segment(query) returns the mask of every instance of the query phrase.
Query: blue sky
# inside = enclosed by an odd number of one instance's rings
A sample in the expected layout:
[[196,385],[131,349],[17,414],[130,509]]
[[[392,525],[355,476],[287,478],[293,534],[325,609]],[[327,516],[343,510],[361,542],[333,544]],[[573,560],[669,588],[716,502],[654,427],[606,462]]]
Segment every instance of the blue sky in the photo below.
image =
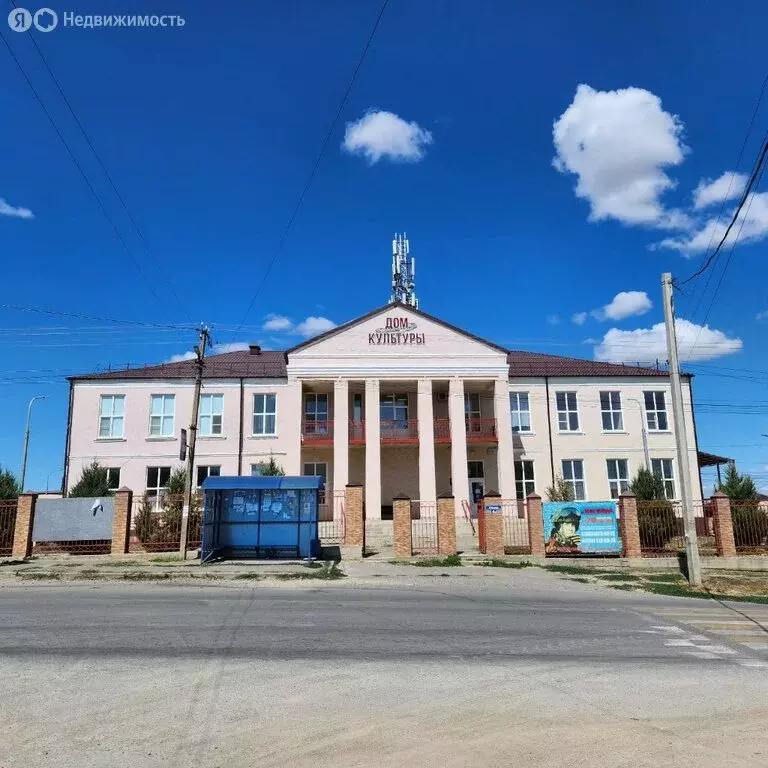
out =
[[[768,123],[768,95],[763,101],[738,169],[736,161],[766,73],[763,32],[768,14],[763,3],[616,2],[515,4],[391,1],[288,237],[249,315],[243,318],[305,183],[380,8],[379,2],[239,3],[231,11],[192,0],[162,11],[184,15],[184,28],[85,30],[59,27],[50,33],[3,33],[134,255],[127,255],[4,46],[0,45],[0,136],[4,146],[0,188],[0,244],[5,282],[0,303],[154,324],[210,323],[218,343],[257,341],[271,347],[290,346],[310,331],[347,320],[389,300],[390,241],[395,231],[407,231],[417,260],[417,287],[422,309],[509,347],[586,357],[635,360],[659,356],[660,273],[668,270],[683,280],[704,261],[706,246],[728,216],[743,179],[722,174],[750,171]],[[0,464],[18,468],[28,399],[40,393],[49,399],[36,405],[27,485],[40,489],[60,482],[67,409],[66,374],[163,360],[191,348],[193,333],[0,308],[4,352],[0,369]],[[695,374],[700,448],[734,457],[765,485],[768,479],[766,328],[766,252],[768,197],[756,196],[704,330],[686,326],[682,357]],[[29,37],[33,34],[150,247],[145,248],[65,106]],[[703,279],[677,300],[678,316],[701,325],[722,270],[722,259],[706,292]],[[123,0],[118,13],[150,13],[157,4]],[[73,10],[81,14],[108,12],[106,5],[85,0]]]

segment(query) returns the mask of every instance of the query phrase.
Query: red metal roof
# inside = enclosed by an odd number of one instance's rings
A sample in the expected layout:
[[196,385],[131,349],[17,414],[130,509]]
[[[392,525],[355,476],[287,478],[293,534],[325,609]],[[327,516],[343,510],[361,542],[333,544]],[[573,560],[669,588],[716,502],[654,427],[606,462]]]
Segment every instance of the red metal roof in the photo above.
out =
[[[648,377],[666,377],[668,373],[651,368],[602,362],[523,351],[510,351],[507,356],[510,377],[570,376],[599,377],[637,376]],[[207,356],[204,371],[204,379],[248,378],[285,378],[287,374],[286,367],[286,353],[282,351],[264,351],[257,355],[247,350]],[[73,376],[70,380],[192,379],[195,374],[195,364],[193,359],[157,365],[132,368]]]

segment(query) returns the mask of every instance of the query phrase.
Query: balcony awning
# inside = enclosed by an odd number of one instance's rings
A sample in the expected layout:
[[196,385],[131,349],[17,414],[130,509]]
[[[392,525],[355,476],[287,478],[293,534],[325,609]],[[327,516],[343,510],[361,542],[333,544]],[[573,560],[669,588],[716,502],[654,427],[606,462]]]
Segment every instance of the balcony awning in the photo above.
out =
[[732,458],[719,456],[715,454],[699,451],[698,454],[698,467],[704,467],[717,466],[731,463],[734,461]]

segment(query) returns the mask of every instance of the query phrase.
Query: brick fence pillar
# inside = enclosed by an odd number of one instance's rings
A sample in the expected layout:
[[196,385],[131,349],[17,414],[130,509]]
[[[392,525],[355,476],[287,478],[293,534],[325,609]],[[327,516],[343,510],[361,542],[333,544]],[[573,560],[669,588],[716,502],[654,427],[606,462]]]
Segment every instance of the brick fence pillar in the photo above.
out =
[[453,495],[446,495],[438,497],[437,504],[437,523],[438,553],[441,555],[450,555],[457,554],[455,501]]
[[37,494],[29,493],[24,493],[19,496],[18,500],[12,548],[12,557],[18,559],[22,559],[30,556],[32,549],[32,533],[33,531]]
[[398,496],[393,499],[393,522],[394,554],[396,559],[409,559],[412,555],[412,545],[411,502],[410,498],[403,496]]
[[132,491],[124,487],[115,492],[112,528],[111,555],[123,555],[129,552],[129,540],[131,519],[132,499]]
[[622,556],[626,558],[642,558],[636,496],[628,491],[621,494],[619,500],[619,532],[622,544]]
[[717,491],[712,495],[713,519],[717,550],[719,556],[728,557],[732,557],[736,556],[736,552],[730,499],[721,491]]
[[364,539],[365,528],[363,502],[363,493],[364,489],[362,485],[350,485],[345,486],[345,521],[344,546],[364,548]]
[[485,549],[484,554],[495,556],[506,554],[505,553],[504,518],[502,510],[501,498],[498,493],[488,493],[483,497],[485,534],[484,539]]
[[543,523],[543,510],[542,499],[540,495],[533,493],[527,496],[527,511],[530,551],[532,556],[545,557],[545,541]]

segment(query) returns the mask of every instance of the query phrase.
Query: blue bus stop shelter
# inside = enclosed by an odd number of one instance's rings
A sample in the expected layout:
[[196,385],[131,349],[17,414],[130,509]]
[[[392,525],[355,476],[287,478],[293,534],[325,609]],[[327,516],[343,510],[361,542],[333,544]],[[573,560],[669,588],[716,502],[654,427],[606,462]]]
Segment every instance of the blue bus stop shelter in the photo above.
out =
[[303,558],[318,557],[320,549],[318,530],[318,499],[324,482],[320,476],[220,476],[209,477],[203,482],[204,500],[201,554],[201,561],[224,558]]

